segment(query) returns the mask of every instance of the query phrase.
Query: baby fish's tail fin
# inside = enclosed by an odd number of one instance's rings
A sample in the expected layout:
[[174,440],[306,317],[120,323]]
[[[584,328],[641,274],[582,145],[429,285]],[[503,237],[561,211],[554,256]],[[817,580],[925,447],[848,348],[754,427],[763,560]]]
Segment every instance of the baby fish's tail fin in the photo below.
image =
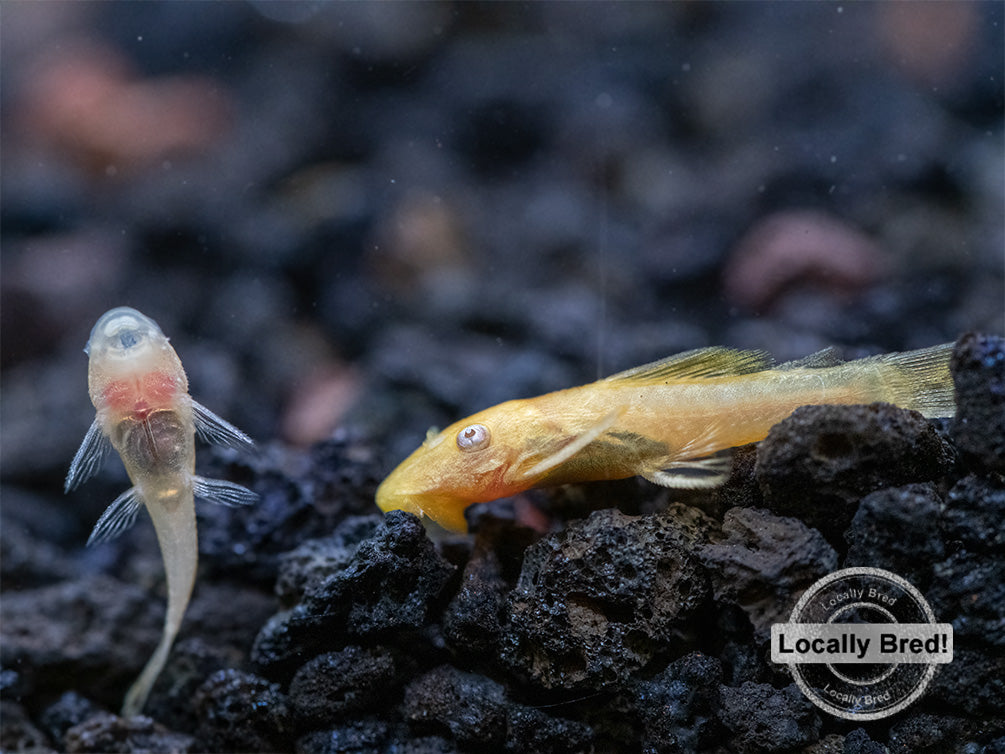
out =
[[189,602],[194,584],[198,561],[198,547],[194,501],[191,489],[178,494],[171,506],[157,502],[146,507],[153,523],[164,563],[167,586],[167,609],[165,614],[162,634],[159,644],[140,675],[127,692],[122,710],[122,717],[128,717],[140,713],[155,682],[166,663]]
[[954,386],[949,368],[949,363],[954,343],[948,343],[914,351],[893,353],[863,359],[862,362],[874,361],[878,367],[880,376],[889,395],[888,401],[902,407],[918,411],[928,418],[953,417],[956,410],[954,394]]
[[170,628],[166,627],[159,644],[138,678],[127,691],[121,712],[122,717],[127,718],[141,714],[150,692],[160,673],[166,664],[177,633],[177,625]]

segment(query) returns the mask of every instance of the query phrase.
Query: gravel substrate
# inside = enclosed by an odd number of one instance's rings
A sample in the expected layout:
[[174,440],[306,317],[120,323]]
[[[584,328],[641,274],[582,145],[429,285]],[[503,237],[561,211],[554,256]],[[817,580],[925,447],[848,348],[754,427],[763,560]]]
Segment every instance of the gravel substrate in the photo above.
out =
[[[0,77],[3,134],[0,548],[0,747],[3,751],[136,752],[987,752],[1005,750],[1005,271],[1002,4],[644,3],[50,3],[4,4]],[[952,342],[958,417],[935,421],[890,405],[801,407],[760,442],[737,450],[731,479],[717,491],[672,491],[633,479],[536,491],[468,509],[471,536],[430,533],[412,514],[377,511],[375,487],[435,427],[502,401],[568,387],[693,347],[762,348],[783,362],[835,344],[849,358]],[[82,346],[99,315],[126,304],[156,319],[186,365],[193,397],[257,439],[255,456],[199,446],[198,473],[246,484],[260,496],[253,508],[199,506],[200,572],[179,639],[141,717],[119,718],[122,697],[157,643],[164,612],[163,564],[147,518],[113,543],[84,548],[91,526],[128,483],[118,459],[67,497],[61,480],[92,418]],[[954,656],[911,707],[887,719],[856,724],[818,710],[769,656],[769,633],[814,581],[842,567],[885,567],[911,581],[954,632]]]

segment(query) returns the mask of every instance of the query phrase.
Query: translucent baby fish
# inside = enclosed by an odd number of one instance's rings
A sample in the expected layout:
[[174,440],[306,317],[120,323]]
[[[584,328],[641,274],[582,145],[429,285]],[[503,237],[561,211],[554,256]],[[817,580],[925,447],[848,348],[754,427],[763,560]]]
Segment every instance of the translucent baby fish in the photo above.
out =
[[641,476],[657,484],[677,488],[711,488],[723,483],[731,468],[728,449],[764,439],[770,428],[800,406],[810,404],[858,404],[882,401],[917,410],[927,417],[952,417],[956,411],[949,366],[952,343],[919,350],[841,362],[828,349],[798,361],[774,366],[766,353],[714,347],[690,351],[614,375],[597,382],[536,397],[502,403],[428,435],[424,443],[383,481],[377,491],[377,505],[384,511],[398,509],[427,516],[447,530],[466,531],[464,511],[471,503],[490,501],[534,487]]
[[113,539],[134,524],[141,507],[145,506],[154,524],[166,572],[168,602],[162,637],[152,657],[126,695],[122,711],[123,716],[138,714],[166,661],[193,590],[198,555],[194,497],[230,506],[250,504],[256,499],[255,493],[227,481],[205,479],[195,475],[195,434],[207,441],[240,449],[252,449],[253,443],[249,437],[190,398],[187,378],[179,358],[156,323],[135,309],[120,306],[105,313],[93,327],[85,351],[89,356],[88,389],[97,414],[71,464],[64,488],[69,492],[98,471],[110,447],[118,452],[134,486],[114,500],[98,520],[87,545]]

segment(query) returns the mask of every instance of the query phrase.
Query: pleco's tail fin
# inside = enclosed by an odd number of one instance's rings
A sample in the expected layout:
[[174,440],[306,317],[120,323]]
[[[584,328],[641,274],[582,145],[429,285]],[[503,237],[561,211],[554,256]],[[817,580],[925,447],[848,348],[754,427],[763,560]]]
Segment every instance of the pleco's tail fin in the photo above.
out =
[[948,343],[912,351],[886,354],[869,358],[876,361],[885,386],[890,394],[888,400],[899,406],[918,411],[928,418],[954,417],[956,409],[954,395],[954,387],[949,367],[950,358],[954,344]]

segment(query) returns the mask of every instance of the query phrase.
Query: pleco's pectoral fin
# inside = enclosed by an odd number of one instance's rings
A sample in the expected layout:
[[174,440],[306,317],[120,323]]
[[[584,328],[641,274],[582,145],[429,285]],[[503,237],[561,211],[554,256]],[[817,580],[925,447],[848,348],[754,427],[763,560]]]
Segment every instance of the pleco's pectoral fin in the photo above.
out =
[[192,404],[196,433],[199,438],[209,443],[233,448],[240,451],[248,452],[254,450],[254,441],[242,431],[197,402],[192,400]]
[[132,487],[115,499],[103,513],[97,522],[86,544],[90,546],[113,539],[131,527],[135,522],[138,513],[143,504],[136,487]]
[[538,478],[571,458],[597,439],[601,435],[612,427],[623,414],[626,409],[622,406],[612,411],[594,424],[568,442],[559,449],[546,457],[520,475],[522,479],[532,480]]
[[732,454],[728,451],[724,451],[705,457],[671,461],[657,468],[643,472],[642,476],[653,483],[670,488],[685,489],[707,489],[719,486],[726,481],[732,469]]
[[240,485],[224,480],[208,479],[196,476],[193,480],[193,492],[194,496],[209,502],[231,507],[254,504],[258,499],[258,495],[250,490]]
[[102,430],[96,418],[92,423],[72,461],[64,485],[64,492],[69,492],[97,473],[112,445]]

